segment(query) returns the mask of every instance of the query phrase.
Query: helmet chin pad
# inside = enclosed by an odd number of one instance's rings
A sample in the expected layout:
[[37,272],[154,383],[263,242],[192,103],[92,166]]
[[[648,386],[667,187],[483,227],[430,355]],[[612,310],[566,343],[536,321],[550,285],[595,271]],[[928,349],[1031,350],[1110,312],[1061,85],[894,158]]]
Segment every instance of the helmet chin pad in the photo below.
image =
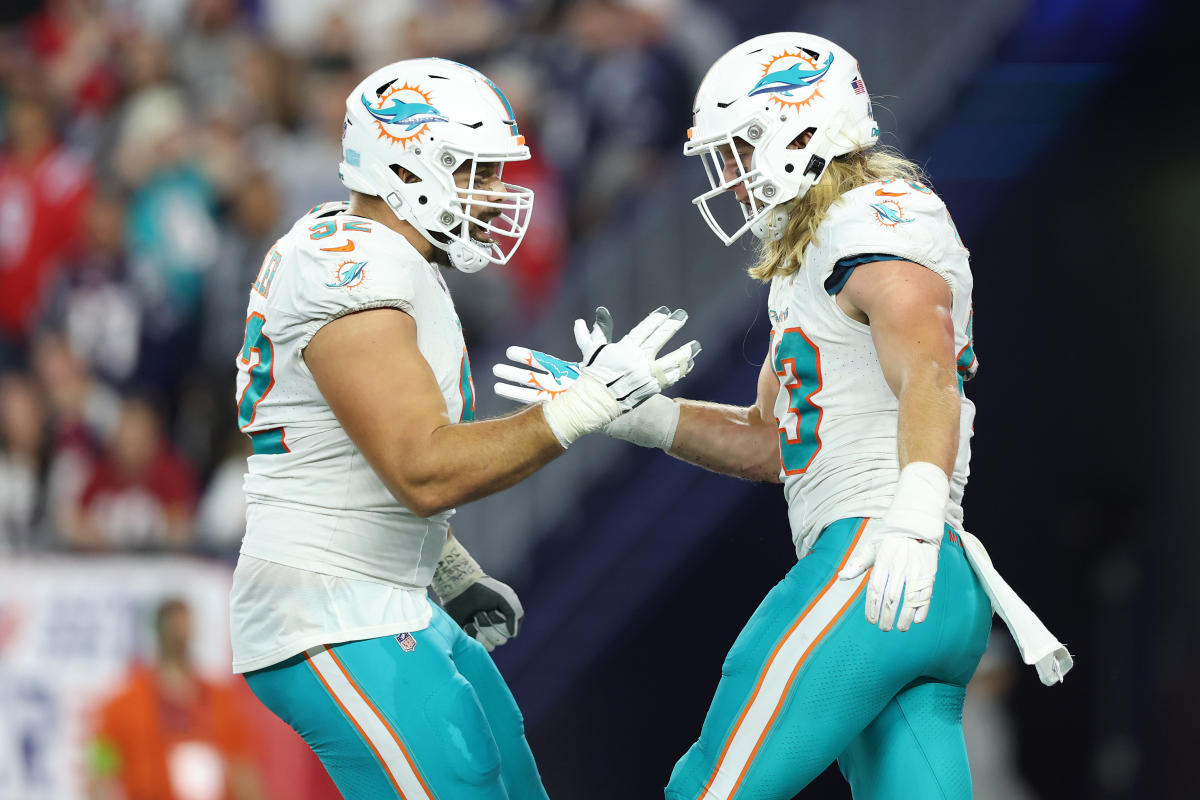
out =
[[757,220],[751,223],[750,232],[761,241],[777,241],[783,238],[789,216],[780,206],[775,206],[764,211]]
[[446,249],[451,266],[460,271],[469,274],[477,272],[492,262],[486,254],[486,246],[482,243],[463,244],[459,241],[452,241]]

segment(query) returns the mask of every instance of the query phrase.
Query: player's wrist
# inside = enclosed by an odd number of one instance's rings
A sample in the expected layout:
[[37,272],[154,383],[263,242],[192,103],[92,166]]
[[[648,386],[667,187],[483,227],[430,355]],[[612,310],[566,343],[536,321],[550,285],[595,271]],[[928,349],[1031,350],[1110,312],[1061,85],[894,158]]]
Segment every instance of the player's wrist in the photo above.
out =
[[610,437],[626,441],[642,447],[650,447],[668,450],[673,443],[680,416],[680,408],[677,401],[657,393],[633,410],[616,418],[605,427],[604,431]]
[[933,463],[917,461],[909,463],[901,470],[891,505],[882,520],[887,529],[937,545],[942,539],[950,490],[949,478],[943,470]]
[[443,604],[457,597],[473,584],[486,576],[483,570],[462,544],[454,536],[448,536],[440,558],[433,575],[431,585]]
[[620,415],[622,410],[613,393],[599,380],[585,372],[566,390],[541,406],[548,425],[564,449],[581,436],[598,430]]

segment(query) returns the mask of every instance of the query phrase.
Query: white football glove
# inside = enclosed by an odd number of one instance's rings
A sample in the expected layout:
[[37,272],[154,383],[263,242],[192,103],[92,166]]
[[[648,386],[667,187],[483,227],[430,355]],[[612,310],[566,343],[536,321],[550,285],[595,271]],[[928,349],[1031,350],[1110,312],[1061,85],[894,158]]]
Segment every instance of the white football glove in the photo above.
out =
[[870,521],[864,538],[838,575],[841,580],[855,579],[871,569],[865,595],[865,612],[868,622],[886,632],[894,626],[900,631],[907,631],[913,623],[923,622],[928,614],[938,563],[938,556],[945,524],[945,509],[949,494],[949,480],[942,468],[927,462],[914,462],[905,466],[900,475],[892,505],[882,519]]
[[[670,312],[666,306],[660,306],[635,326],[621,341],[632,341],[640,346],[654,378],[663,389],[673,385],[690,372],[694,365],[694,359],[702,351],[698,341],[693,340],[662,357],[658,357],[659,350],[681,329],[688,319],[687,311],[680,309]],[[594,323],[590,331],[582,319],[577,319],[574,324],[575,340],[583,355],[583,362],[588,362],[588,354],[612,341],[613,323],[611,315],[607,308],[601,306],[596,309]]]
[[[552,355],[522,347],[514,346],[507,349],[506,356],[520,366],[497,364],[493,366],[493,374],[502,380],[494,385],[495,394],[526,404],[541,402],[556,397],[572,385],[586,369],[581,362],[569,362]],[[673,385],[690,372],[701,349],[698,342],[692,341],[657,359],[658,352],[687,320],[686,311],[679,309],[670,314],[665,306],[653,312],[620,341],[638,342],[650,372],[662,389]],[[612,333],[612,317],[606,308],[599,307],[591,330],[581,318],[575,321],[574,334],[585,363],[599,349],[610,344]]]
[[838,577],[842,579],[852,579],[871,569],[865,595],[867,621],[885,631],[891,630],[894,622],[898,631],[907,631],[912,624],[923,622],[928,614],[937,567],[940,542],[934,543],[912,538],[909,532],[882,526],[868,534]]

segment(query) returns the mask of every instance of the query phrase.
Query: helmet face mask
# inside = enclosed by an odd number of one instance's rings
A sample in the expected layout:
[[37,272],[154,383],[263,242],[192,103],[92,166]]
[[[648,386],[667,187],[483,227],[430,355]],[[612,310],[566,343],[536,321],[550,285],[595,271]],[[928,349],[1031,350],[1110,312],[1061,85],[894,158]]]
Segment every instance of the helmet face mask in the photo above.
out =
[[[409,223],[433,246],[445,252],[454,268],[471,273],[489,264],[507,264],[524,237],[532,214],[533,192],[527,188],[498,182],[505,163],[530,158],[507,99],[491,81],[470,67],[439,59],[415,59],[392,64],[367,77],[348,97],[340,177],[348,189],[382,198],[399,219]],[[484,189],[475,185],[475,176],[481,164],[495,164],[497,180]],[[469,163],[466,187],[457,185],[455,172]],[[472,236],[473,231],[482,232],[486,238]],[[397,170],[403,170],[409,180],[403,180]]]
[[[533,205],[533,192],[526,188],[502,182],[503,161],[496,165],[494,181],[501,188],[475,188],[476,175],[482,162],[471,159],[469,172],[466,176],[466,188],[455,185],[454,197],[461,212],[445,234],[449,238],[451,254],[461,249],[457,256],[459,264],[484,258],[482,266],[487,263],[506,264],[521,240],[514,232],[524,232],[528,225]],[[465,266],[458,266],[465,271],[475,271]],[[482,239],[475,236],[477,232],[483,235]]]
[[[738,148],[738,140],[750,142],[749,134],[754,133],[759,140],[764,126],[753,116],[734,129],[724,131],[701,141],[690,141],[684,150],[687,155],[700,155],[711,188],[692,199],[708,225],[724,244],[730,245],[748,230],[767,224],[775,208],[771,200],[777,193],[777,188],[769,181],[761,167],[755,165],[756,148],[745,154]],[[710,204],[718,198],[726,197],[735,199],[735,192],[740,183],[745,186],[747,201],[735,200],[744,220],[742,225],[730,232],[717,217]],[[725,179],[725,169],[728,158],[733,160],[737,171],[732,178]]]
[[[711,188],[693,199],[709,227],[727,246],[750,230],[760,239],[779,239],[788,220],[782,205],[805,194],[822,176],[831,158],[871,146],[878,140],[878,129],[871,114],[870,101],[853,57],[834,43],[806,33],[777,33],[756,37],[730,50],[711,67],[698,90],[693,111],[695,121],[683,154],[702,157]],[[743,218],[741,226],[728,231],[710,208],[711,201],[741,184],[746,187],[749,202],[738,202]],[[739,139],[754,146],[749,165],[737,158],[737,174],[726,180],[720,150],[724,147],[736,154],[736,143]]]

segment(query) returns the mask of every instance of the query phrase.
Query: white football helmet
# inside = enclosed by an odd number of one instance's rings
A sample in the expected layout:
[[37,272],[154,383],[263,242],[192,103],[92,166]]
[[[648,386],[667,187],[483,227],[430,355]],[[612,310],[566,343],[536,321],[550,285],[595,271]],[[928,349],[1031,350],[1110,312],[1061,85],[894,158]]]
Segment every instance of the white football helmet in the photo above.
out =
[[[733,48],[714,63],[699,86],[693,109],[694,120],[683,154],[702,156],[712,189],[693,199],[712,231],[728,246],[749,230],[761,239],[779,239],[788,220],[780,205],[805,194],[820,178],[832,157],[873,146],[880,136],[856,59],[838,45],[812,34],[781,32],[756,37]],[[710,209],[710,201],[744,182],[750,203],[739,203],[745,223],[729,234]],[[721,146],[727,147],[737,164],[737,176],[724,180]],[[736,147],[735,137],[754,146],[750,165],[743,164]],[[802,149],[790,149],[793,142],[811,128],[812,136]]]
[[[490,263],[507,264],[525,235],[532,212],[533,191],[506,183],[502,192],[475,188],[475,171],[481,162],[497,162],[497,177],[501,176],[504,162],[529,159],[530,155],[507,99],[495,84],[476,70],[455,62],[432,57],[397,62],[377,70],[360,83],[347,99],[339,175],[347,189],[382,198],[400,219],[410,223],[433,245],[447,253],[452,266],[464,272],[475,272]],[[473,164],[467,189],[457,187],[452,173],[468,160]],[[419,180],[408,184],[401,180],[394,167],[402,168]]]

